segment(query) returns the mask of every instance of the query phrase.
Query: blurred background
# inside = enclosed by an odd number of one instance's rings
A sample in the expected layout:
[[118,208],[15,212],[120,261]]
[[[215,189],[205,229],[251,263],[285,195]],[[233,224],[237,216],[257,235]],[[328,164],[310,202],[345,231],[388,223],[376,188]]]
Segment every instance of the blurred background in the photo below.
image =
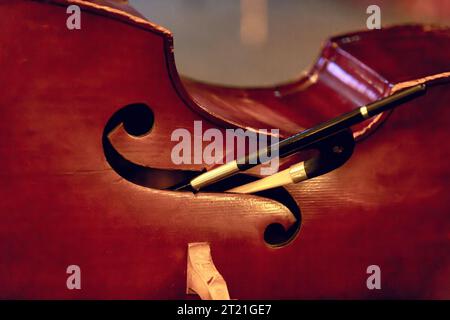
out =
[[375,4],[380,7],[382,26],[387,26],[405,23],[419,23],[445,25],[450,25],[450,0],[397,0],[381,1],[359,0],[129,0],[130,4],[151,21],[172,31],[174,38],[176,64],[180,73],[195,79],[221,84],[242,86],[253,85],[263,86],[287,81],[296,78],[313,64],[319,53],[322,45],[330,36],[366,29],[366,21],[369,16],[366,12],[368,5]]

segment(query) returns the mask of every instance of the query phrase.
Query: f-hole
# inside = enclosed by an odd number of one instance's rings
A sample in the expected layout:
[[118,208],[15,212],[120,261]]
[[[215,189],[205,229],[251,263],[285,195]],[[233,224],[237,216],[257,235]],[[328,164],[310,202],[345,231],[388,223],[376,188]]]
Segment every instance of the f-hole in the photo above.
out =
[[[275,223],[267,226],[264,233],[264,240],[270,247],[282,247],[294,240],[298,234],[301,224],[301,212],[297,203],[286,189],[282,187],[280,187],[256,193],[254,195],[277,201],[287,207],[297,220],[287,231],[281,224]],[[218,183],[201,190],[207,192],[223,192],[237,186],[255,181],[258,178],[243,174],[237,174],[225,180],[219,181]]]
[[150,188],[161,189],[165,189],[180,182],[191,179],[200,172],[183,170],[170,170],[151,168],[136,164],[123,157],[114,147],[109,140],[108,135],[116,128],[122,124],[125,131],[130,135],[136,137],[140,137],[144,135],[151,134],[155,121],[155,116],[151,109],[148,105],[141,103],[136,103],[125,106],[112,115],[105,126],[102,137],[102,141],[105,158],[111,167],[123,178],[135,184]]
[[[140,137],[150,134],[155,124],[155,116],[151,109],[148,105],[141,103],[136,103],[125,106],[112,115],[105,126],[102,138],[104,153],[107,161],[114,170],[123,178],[135,184],[150,188],[158,189],[162,190],[184,181],[191,179],[201,173],[197,171],[175,170],[156,169],[143,166],[133,163],[123,157],[113,146],[109,140],[108,135],[115,129],[122,124],[125,131],[130,135],[136,137]],[[281,224],[271,224],[266,227],[264,234],[264,240],[269,246],[276,247],[284,246],[295,238],[299,231],[301,223],[301,214],[298,205],[286,189],[280,187],[257,193],[255,195],[276,201],[282,204],[288,208],[296,218],[296,222],[287,231]],[[203,190],[205,192],[223,192],[235,186],[247,183],[255,180],[256,178],[240,173]]]

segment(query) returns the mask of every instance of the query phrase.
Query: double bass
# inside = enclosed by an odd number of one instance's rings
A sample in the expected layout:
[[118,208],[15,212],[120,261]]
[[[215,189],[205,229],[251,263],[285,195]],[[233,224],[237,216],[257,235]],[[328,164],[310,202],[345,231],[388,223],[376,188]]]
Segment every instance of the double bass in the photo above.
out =
[[[172,33],[144,18],[125,2],[69,0],[0,0],[0,114],[3,121],[0,130],[0,299],[180,299],[193,298],[185,293],[191,245],[207,243],[215,266],[222,276],[232,299],[281,299],[354,298],[361,299],[450,298],[450,167],[447,161],[450,156],[450,86],[437,85],[424,96],[390,112],[383,113],[351,128],[356,142],[351,158],[340,168],[306,181],[254,194],[227,193],[227,189],[255,179],[255,173],[243,172],[228,179],[224,185],[194,192],[169,188],[215,167],[206,163],[173,164],[171,132],[181,127],[193,132],[195,121],[202,121],[202,130],[278,128],[281,139],[413,85],[435,81],[446,82],[450,77],[450,28],[421,25],[405,25],[336,36],[327,41],[313,67],[304,76],[292,82],[261,88],[239,88],[214,85],[179,76],[175,65]],[[67,30],[67,6],[76,4],[82,12],[82,29]],[[69,290],[67,286],[67,266],[78,265],[81,271],[81,289]],[[381,271],[381,290],[368,290],[368,267],[376,265]],[[281,164],[281,169],[306,157],[308,152],[300,152]]]

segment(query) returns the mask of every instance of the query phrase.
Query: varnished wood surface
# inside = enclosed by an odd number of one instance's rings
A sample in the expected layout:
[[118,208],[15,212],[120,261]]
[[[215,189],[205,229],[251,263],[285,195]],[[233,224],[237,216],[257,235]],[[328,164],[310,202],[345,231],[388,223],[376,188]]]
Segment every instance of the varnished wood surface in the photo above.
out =
[[[315,84],[298,90],[298,83],[283,85],[283,95],[273,98],[274,88],[250,90],[222,88],[185,81],[185,90],[176,73],[168,33],[112,12],[83,5],[83,30],[70,33],[65,27],[65,8],[61,2],[21,1],[1,2],[0,41],[3,49],[0,54],[1,76],[0,116],[5,120],[0,128],[1,199],[0,204],[0,298],[98,298],[185,299],[187,243],[209,242],[214,253],[214,262],[227,282],[231,297],[238,299],[283,298],[450,298],[450,239],[448,146],[450,132],[449,89],[443,86],[434,89],[424,98],[397,110],[368,138],[359,142],[352,158],[345,166],[327,175],[287,188],[300,208],[302,222],[299,233],[288,245],[276,248],[265,244],[263,237],[267,226],[276,222],[288,227],[296,222],[293,213],[280,202],[259,196],[216,193],[193,194],[159,190],[138,186],[119,176],[105,159],[101,134],[114,112],[131,103],[147,103],[155,114],[155,123],[151,132],[142,138],[130,137],[124,130],[110,137],[111,144],[129,161],[156,168],[176,169],[170,160],[170,133],[177,128],[192,129],[194,120],[202,120],[205,127],[226,128],[236,126],[271,126],[283,128],[286,134],[371,100],[371,94],[386,95],[388,87],[394,84],[449,70],[448,55],[450,49],[449,30],[428,30],[421,27],[408,27],[361,34],[363,46],[352,40],[343,47],[353,54],[351,59],[328,46],[316,67],[326,66],[328,56],[366,87],[360,92],[349,83],[320,69]],[[366,267],[374,263],[382,268],[382,291],[369,291],[366,287]],[[67,291],[65,269],[72,263],[82,268],[82,290]],[[243,96],[248,93],[248,110],[278,110],[279,117],[255,118],[250,111],[237,117]],[[203,164],[180,168],[200,170]],[[395,40],[384,42],[391,34]]]

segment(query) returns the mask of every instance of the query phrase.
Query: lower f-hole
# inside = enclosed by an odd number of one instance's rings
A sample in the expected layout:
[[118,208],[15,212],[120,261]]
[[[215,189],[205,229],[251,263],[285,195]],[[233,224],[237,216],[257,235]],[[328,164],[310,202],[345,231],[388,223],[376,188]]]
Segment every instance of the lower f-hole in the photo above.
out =
[[[281,224],[277,223],[271,224],[266,227],[264,234],[264,239],[267,244],[274,247],[280,247],[286,245],[294,239],[298,233],[301,225],[301,215],[300,208],[287,190],[281,187],[268,190],[253,194],[255,195],[277,201],[288,208],[296,218],[296,222],[287,230]],[[220,182],[216,183],[212,186],[202,189],[203,192],[223,192],[237,186],[257,180],[258,178],[242,174],[238,174]]]

